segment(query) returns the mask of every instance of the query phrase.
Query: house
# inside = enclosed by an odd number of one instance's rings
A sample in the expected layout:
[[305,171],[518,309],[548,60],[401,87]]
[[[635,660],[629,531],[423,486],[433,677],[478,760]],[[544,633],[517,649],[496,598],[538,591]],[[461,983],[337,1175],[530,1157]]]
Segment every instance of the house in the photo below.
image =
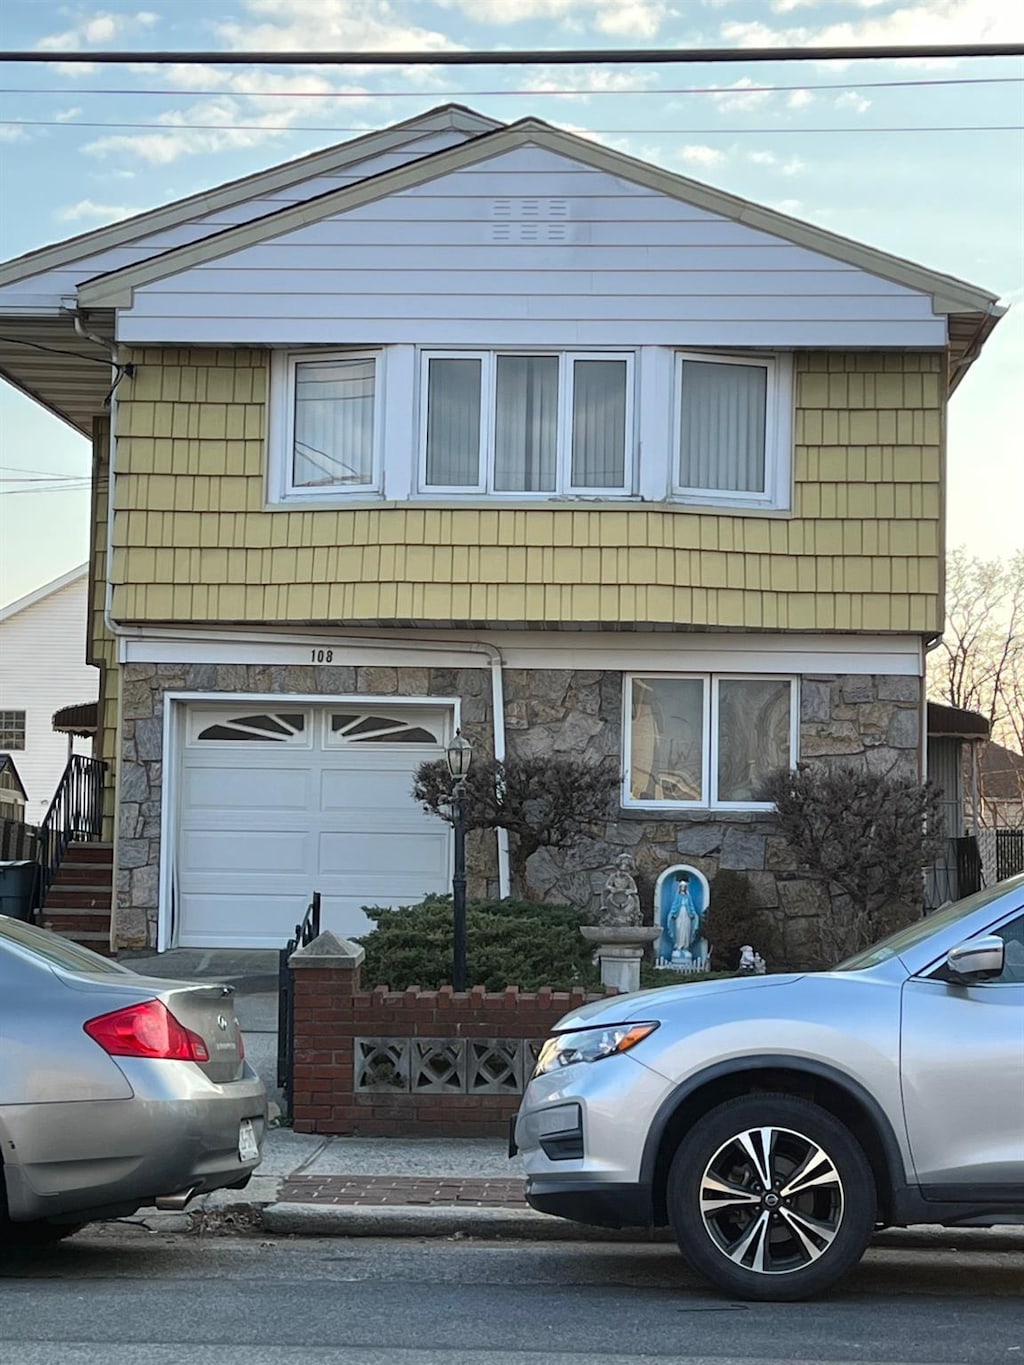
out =
[[1024,756],[995,742],[982,745],[978,762],[978,781],[981,824],[990,828],[1024,829]]
[[98,689],[98,671],[85,662],[89,596],[88,567],[84,564],[0,609],[0,750],[14,756],[25,792],[24,821],[37,826],[45,815],[72,751],[89,754],[89,741],[72,739],[54,731],[53,720],[57,708],[94,700]]
[[0,822],[9,821],[16,823],[24,823],[24,815],[27,802],[27,794],[19,774],[17,766],[9,754],[0,752]]
[[[97,753],[111,760],[108,825],[116,834],[115,941],[122,945],[279,946],[316,888],[324,894],[324,926],[349,935],[365,930],[364,905],[403,903],[449,884],[449,831],[411,801],[411,772],[461,728],[479,754],[566,752],[615,763],[623,773],[619,807],[600,837],[531,858],[530,887],[548,898],[589,899],[618,851],[631,851],[645,879],[674,863],[747,872],[759,904],[779,920],[791,961],[806,953],[822,892],[796,875],[757,789],[764,772],[799,759],[921,775],[925,753],[924,648],[942,629],[944,409],[1001,313],[992,294],[529,119],[507,126],[452,106],[19,259],[0,268],[0,372],[93,439],[96,465],[89,656],[102,670]],[[472,887],[509,890],[508,846],[480,838],[472,848]]]

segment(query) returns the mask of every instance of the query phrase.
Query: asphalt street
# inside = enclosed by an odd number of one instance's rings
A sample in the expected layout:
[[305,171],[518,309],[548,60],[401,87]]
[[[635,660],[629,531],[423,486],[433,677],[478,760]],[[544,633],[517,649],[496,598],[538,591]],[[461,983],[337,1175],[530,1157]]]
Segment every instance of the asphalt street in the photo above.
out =
[[387,1241],[153,1234],[131,1226],[111,1225],[87,1231],[45,1254],[0,1255],[0,1362],[4,1365],[294,1365],[527,1365],[634,1365],[681,1360],[691,1365],[1006,1365],[1024,1361],[1024,1265],[1019,1250],[873,1249],[845,1286],[828,1300],[794,1305],[749,1305],[723,1299],[695,1280],[670,1245],[478,1243],[466,1239]]

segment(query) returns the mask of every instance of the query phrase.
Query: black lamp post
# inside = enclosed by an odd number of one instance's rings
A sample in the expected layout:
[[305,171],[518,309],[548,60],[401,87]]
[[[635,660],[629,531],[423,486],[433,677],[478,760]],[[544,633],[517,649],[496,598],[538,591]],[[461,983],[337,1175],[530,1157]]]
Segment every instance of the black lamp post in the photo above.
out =
[[466,950],[466,885],[464,784],[472,759],[472,745],[457,731],[447,748],[446,756],[450,774],[453,780],[454,851],[453,901],[453,986],[456,991],[464,991],[467,987]]

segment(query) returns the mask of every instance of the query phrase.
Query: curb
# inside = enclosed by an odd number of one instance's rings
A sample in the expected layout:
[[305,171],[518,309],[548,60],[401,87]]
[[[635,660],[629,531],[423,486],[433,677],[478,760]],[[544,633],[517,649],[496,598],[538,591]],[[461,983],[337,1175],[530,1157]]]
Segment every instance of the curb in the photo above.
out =
[[472,1237],[486,1239],[623,1242],[673,1242],[673,1235],[665,1228],[652,1233],[642,1229],[607,1229],[579,1224],[528,1209],[437,1206],[416,1207],[401,1205],[336,1205],[284,1202],[268,1204],[261,1210],[263,1231],[285,1235],[340,1237],[407,1237],[428,1238]]

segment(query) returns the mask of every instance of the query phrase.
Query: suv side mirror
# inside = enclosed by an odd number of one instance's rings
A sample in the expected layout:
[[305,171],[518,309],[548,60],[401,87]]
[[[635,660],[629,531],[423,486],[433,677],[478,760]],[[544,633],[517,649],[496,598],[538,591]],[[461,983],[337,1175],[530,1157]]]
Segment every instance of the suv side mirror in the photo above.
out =
[[1005,942],[999,936],[992,935],[962,942],[951,949],[947,954],[946,963],[949,972],[958,980],[969,984],[991,980],[999,977],[1004,970]]

